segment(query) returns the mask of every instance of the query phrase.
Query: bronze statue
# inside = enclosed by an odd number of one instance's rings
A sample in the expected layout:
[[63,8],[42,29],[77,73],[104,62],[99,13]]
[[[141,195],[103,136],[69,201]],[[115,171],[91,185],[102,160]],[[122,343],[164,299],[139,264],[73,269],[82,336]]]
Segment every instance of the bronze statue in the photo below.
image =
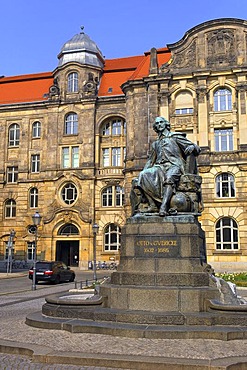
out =
[[[186,134],[178,132],[170,132],[170,122],[162,117],[157,117],[153,125],[153,130],[158,133],[158,138],[152,145],[152,150],[149,158],[144,168],[140,173],[137,179],[134,179],[132,183],[132,190],[130,195],[133,214],[140,212],[145,213],[154,213],[158,212],[160,216],[174,215],[181,210],[187,212],[198,211],[201,206],[200,188],[201,182],[201,178],[197,174],[196,157],[201,152],[199,147],[186,138]],[[185,184],[181,183],[181,176]]]

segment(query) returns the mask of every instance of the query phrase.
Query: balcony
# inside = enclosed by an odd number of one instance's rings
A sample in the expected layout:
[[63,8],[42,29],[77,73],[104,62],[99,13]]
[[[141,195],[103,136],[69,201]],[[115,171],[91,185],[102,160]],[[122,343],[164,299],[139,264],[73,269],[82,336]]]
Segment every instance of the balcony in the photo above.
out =
[[113,176],[116,177],[116,175],[120,177],[123,177],[123,167],[102,167],[97,170],[97,176],[104,177],[109,177]]

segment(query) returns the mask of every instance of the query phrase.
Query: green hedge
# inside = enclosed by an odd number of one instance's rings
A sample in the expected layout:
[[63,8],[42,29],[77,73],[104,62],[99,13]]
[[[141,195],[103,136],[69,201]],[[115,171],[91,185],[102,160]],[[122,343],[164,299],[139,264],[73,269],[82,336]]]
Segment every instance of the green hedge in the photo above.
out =
[[215,276],[218,277],[222,278],[226,281],[232,282],[238,286],[247,287],[247,273],[241,272],[239,273],[216,273]]

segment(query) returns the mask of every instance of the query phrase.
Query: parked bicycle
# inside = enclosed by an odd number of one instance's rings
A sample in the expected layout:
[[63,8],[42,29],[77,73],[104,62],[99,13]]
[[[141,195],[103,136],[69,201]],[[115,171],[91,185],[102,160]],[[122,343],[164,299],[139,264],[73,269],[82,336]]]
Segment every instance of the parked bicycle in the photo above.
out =
[[102,261],[98,261],[98,263],[96,265],[96,269],[99,270],[103,269],[108,270],[112,270],[117,269],[117,264],[114,262],[107,263],[106,261],[100,262]]

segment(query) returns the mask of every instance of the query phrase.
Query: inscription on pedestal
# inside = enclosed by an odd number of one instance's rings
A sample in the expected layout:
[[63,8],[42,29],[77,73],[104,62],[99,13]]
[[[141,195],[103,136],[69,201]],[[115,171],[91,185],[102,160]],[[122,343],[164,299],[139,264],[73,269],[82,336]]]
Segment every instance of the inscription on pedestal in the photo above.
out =
[[179,242],[178,238],[172,236],[168,237],[148,236],[142,237],[144,236],[135,236],[135,257],[144,257],[165,258],[163,257],[169,258],[180,257],[180,253]]

